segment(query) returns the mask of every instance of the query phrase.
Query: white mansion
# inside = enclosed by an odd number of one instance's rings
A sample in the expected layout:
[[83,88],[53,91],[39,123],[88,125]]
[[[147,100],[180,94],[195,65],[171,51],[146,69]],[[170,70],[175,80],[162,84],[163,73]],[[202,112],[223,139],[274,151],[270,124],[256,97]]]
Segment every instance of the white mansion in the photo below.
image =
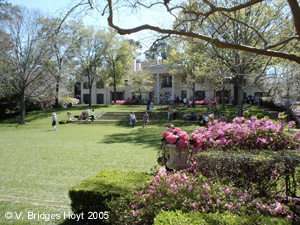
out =
[[[150,74],[152,74],[156,77],[152,90],[140,96],[143,104],[148,100],[153,100],[155,104],[159,104],[161,99],[165,102],[168,99],[174,100],[178,97],[186,98],[192,101],[192,90],[188,88],[184,82],[183,75],[179,73],[169,74],[166,65],[153,65],[148,68]],[[92,104],[111,104],[113,99],[113,86],[104,86],[100,87],[94,84],[92,88],[92,93],[91,100]],[[201,84],[196,83],[196,100],[215,100],[221,93],[220,91],[205,82]],[[117,100],[136,99],[136,88],[126,84],[124,87],[117,88]],[[244,98],[251,96],[263,96],[263,88],[251,85],[250,81],[245,78],[244,91]],[[89,104],[89,90],[86,82],[81,82],[81,103]],[[225,93],[226,99],[231,99],[235,97],[235,88],[233,83],[228,83]],[[135,61],[133,67],[133,71],[137,71],[141,70],[141,64]]]

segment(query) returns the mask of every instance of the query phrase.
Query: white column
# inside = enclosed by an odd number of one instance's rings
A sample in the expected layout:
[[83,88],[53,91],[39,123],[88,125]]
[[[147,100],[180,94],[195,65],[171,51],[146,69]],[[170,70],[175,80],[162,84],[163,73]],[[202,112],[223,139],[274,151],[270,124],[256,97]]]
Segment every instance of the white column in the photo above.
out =
[[175,78],[174,80],[175,77],[173,73],[172,76],[172,89],[171,94],[173,101],[175,101],[174,97],[175,91]]
[[156,93],[157,91],[156,95],[158,97],[156,99],[156,103],[159,103],[160,99],[160,84],[159,77],[159,73],[157,73],[157,88]]
[[188,100],[190,97],[189,89],[186,89],[187,95],[186,99]]

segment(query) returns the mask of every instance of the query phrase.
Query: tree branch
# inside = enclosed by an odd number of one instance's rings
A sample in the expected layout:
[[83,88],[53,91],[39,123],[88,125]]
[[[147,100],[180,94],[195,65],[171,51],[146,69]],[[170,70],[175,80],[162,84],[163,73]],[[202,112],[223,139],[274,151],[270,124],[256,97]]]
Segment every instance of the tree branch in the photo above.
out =
[[[146,24],[129,29],[124,29],[117,26],[113,23],[113,13],[112,0],[108,0],[109,14],[108,19],[108,25],[114,29],[120,34],[123,35],[135,33],[145,30],[149,30],[164,34],[177,35],[182,36],[199,39],[210,43],[220,48],[229,49],[233,49],[267,56],[271,56],[290,60],[296,62],[300,64],[300,57],[296,55],[284,52],[272,51],[265,49],[257,48],[249,46],[223,42],[218,39],[209,37],[205,35],[197,34],[193,32],[188,32],[181,30],[164,29]],[[249,1],[252,2],[259,2],[258,0],[256,1]]]
[[296,29],[296,33],[297,33],[299,37],[300,35],[300,9],[299,4],[297,0],[287,0],[291,9],[292,15],[293,13],[294,24]]

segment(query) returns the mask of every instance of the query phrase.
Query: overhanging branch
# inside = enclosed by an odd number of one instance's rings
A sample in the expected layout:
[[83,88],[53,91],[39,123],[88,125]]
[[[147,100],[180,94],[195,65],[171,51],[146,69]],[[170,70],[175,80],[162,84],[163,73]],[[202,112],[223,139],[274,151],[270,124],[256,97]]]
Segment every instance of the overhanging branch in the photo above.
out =
[[[210,43],[220,48],[229,49],[233,49],[256,54],[275,57],[280,58],[287,59],[296,62],[300,65],[300,57],[294,54],[265,49],[252,47],[251,46],[235,44],[226,42],[223,42],[216,38],[212,38],[208,36],[199,34],[192,32],[187,32],[183,30],[163,29],[156,26],[152,26],[147,24],[128,29],[124,29],[119,27],[113,23],[113,12],[112,1],[108,0],[109,15],[107,21],[108,19],[108,25],[114,29],[120,34],[123,35],[135,33],[145,30],[149,30],[164,34],[171,35],[175,35],[188,37],[197,39],[205,41]],[[255,1],[250,1],[253,2]]]

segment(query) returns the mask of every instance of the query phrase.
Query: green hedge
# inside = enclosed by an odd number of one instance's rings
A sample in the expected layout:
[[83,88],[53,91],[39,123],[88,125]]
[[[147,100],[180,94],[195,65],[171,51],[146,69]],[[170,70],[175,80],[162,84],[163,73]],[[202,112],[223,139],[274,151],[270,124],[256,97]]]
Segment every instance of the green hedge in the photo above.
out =
[[292,224],[292,222],[285,219],[274,218],[261,215],[243,216],[233,215],[229,213],[223,213],[219,214],[194,212],[184,213],[180,211],[163,211],[155,217],[154,221],[154,225],[164,225],[168,224],[179,225],[218,225],[247,225],[258,224],[279,225],[283,225]]
[[[127,194],[135,191],[144,184],[151,180],[152,176],[148,174],[139,172],[128,172],[116,170],[104,170],[100,172],[100,173],[93,177],[85,180],[79,184],[74,186],[69,189],[69,194],[71,201],[71,205],[72,209],[75,214],[83,214],[86,221],[89,215],[92,215],[88,212],[101,212],[108,211],[108,216],[110,210],[107,204],[113,199]],[[93,219],[88,220],[89,224],[100,224],[99,220]]]
[[[249,189],[254,186],[262,197],[277,193],[280,187],[288,187],[288,189],[279,191],[285,191],[288,196],[296,196],[297,188],[299,184],[296,178],[298,173],[296,169],[300,164],[300,155],[298,151],[284,151],[256,150],[251,151],[229,151],[225,152],[215,151],[210,151],[198,153],[196,157],[198,164],[197,166],[202,174],[207,177],[215,178],[226,184],[232,184],[236,187]],[[283,186],[279,183],[283,181],[287,183]]]

